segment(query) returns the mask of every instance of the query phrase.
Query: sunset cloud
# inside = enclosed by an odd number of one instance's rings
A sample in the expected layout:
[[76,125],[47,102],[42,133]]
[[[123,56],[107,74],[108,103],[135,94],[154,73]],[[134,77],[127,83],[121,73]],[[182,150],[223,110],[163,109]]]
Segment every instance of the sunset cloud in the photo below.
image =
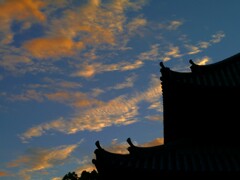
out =
[[158,115],[150,115],[152,116],[148,116],[144,117],[146,118],[153,121],[162,121],[163,120],[162,116]]
[[0,171],[0,177],[5,176],[10,176],[10,174],[8,172],[4,171]]
[[133,76],[126,78],[126,81],[122,83],[119,83],[117,84],[113,87],[108,88],[109,90],[112,89],[122,89],[130,87],[133,87],[134,83],[133,85],[135,78],[136,80],[136,76]]
[[[110,152],[114,153],[123,154],[129,154],[129,151],[126,149],[130,146],[127,142],[127,141],[120,143],[118,143],[118,139],[113,139],[111,143],[112,144],[106,147],[102,147],[105,149]],[[164,138],[155,138],[157,139],[153,139],[153,140],[148,142],[142,143],[139,144],[138,142],[134,141],[133,142],[134,145],[140,147],[149,147],[161,145],[164,143]]]
[[[150,83],[150,87],[146,91],[135,94],[130,97],[120,96],[113,99],[98,106],[89,109],[84,112],[76,113],[73,118],[67,119],[63,118],[59,118],[59,119],[51,122],[38,125],[29,129],[21,135],[21,140],[26,141],[31,138],[41,136],[47,131],[52,130],[59,131],[68,134],[73,134],[78,132],[87,130],[90,131],[101,131],[104,127],[123,125],[128,125],[137,122],[138,108],[139,110],[138,103],[146,101],[152,104],[156,103],[161,95],[161,87],[158,79],[154,76],[153,76]],[[63,99],[68,98],[69,94],[64,94],[64,96],[60,95]],[[54,94],[53,98],[59,98],[59,94]]]
[[22,21],[24,22],[29,21],[36,22],[34,21],[41,22],[45,21],[46,17],[42,11],[40,10],[45,7],[45,3],[41,0],[37,1],[29,0],[9,0],[7,1],[1,1],[0,4],[0,24],[1,28],[0,32],[1,36],[0,42],[3,44],[8,44],[12,42],[13,41],[14,33],[11,29],[11,25],[13,21]]
[[158,58],[159,52],[159,44],[156,44],[152,45],[150,50],[146,52],[142,52],[139,56],[140,59],[143,60],[156,60]]
[[164,139],[162,136],[161,138],[157,138],[149,142],[144,143],[139,145],[139,146],[144,147],[149,147],[156,146],[164,144]]
[[146,19],[141,17],[136,17],[138,18],[135,18],[130,22],[127,24],[127,27],[130,34],[135,33],[135,34],[138,33],[138,29],[147,25],[147,21]]
[[76,49],[79,50],[83,49],[85,47],[84,46],[82,42],[74,42],[70,39],[62,37],[50,37],[46,38],[38,38],[28,41],[24,43],[24,48],[28,50],[34,57],[42,59],[47,58],[56,58],[64,56],[69,56],[74,55]]
[[216,32],[216,33],[212,35],[211,39],[208,41],[201,41],[195,45],[187,44],[185,44],[186,49],[189,51],[186,53],[190,55],[199,53],[203,51],[203,49],[205,49],[213,45],[214,44],[221,42],[221,41],[225,36],[224,32],[220,31],[221,32]]
[[133,19],[127,26],[125,15],[125,11],[129,8],[136,10],[139,10],[145,3],[145,1],[141,1],[131,2],[127,0],[113,1],[107,2],[109,3],[104,3],[98,0],[91,0],[81,6],[77,7],[61,12],[62,14],[61,18],[53,17],[48,26],[48,31],[46,32],[46,36],[29,40],[24,43],[23,46],[26,49],[36,58],[44,59],[49,58],[57,58],[76,55],[76,53],[82,50],[87,46],[98,47],[103,44],[108,44],[112,46],[116,45],[118,37],[128,26],[128,30],[132,32],[136,30],[141,26],[146,25],[146,20],[140,17]]
[[50,100],[57,101],[62,103],[69,104],[75,107],[88,107],[101,105],[104,103],[98,100],[89,98],[90,97],[86,94],[79,92],[71,92],[63,91],[59,91],[57,92],[51,93],[44,95]]
[[133,70],[139,68],[145,63],[141,62],[143,61],[137,60],[133,62],[134,63],[128,62],[122,61],[122,62],[114,64],[103,64],[99,63],[87,64],[83,64],[80,68],[80,70],[79,70],[74,73],[73,72],[73,76],[78,76],[88,78],[90,78],[97,74],[105,72],[118,71],[128,71]]
[[204,65],[208,64],[211,60],[212,59],[206,56],[204,56],[204,57],[196,60],[196,64],[200,65]]
[[61,165],[70,157],[73,152],[79,145],[80,144],[75,144],[71,145],[65,145],[50,149],[45,149],[41,148],[37,149],[30,149],[27,153],[26,155],[21,156],[17,159],[9,163],[8,164],[9,167],[20,167],[21,169],[19,173],[19,175],[23,177],[23,179],[30,179],[32,173],[39,171],[48,169],[54,166]]

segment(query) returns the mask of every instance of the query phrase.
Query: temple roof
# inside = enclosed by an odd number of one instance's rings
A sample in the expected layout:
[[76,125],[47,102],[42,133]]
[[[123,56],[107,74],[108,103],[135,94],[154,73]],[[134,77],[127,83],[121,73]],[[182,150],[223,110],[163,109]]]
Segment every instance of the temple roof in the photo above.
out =
[[164,82],[166,79],[169,83],[174,81],[176,84],[187,85],[194,85],[204,87],[240,87],[240,53],[239,53],[235,55],[218,62],[212,64],[206,65],[199,65],[195,64],[192,60],[189,60],[191,67],[190,65],[191,72],[179,72],[171,70],[171,69],[164,66],[163,62],[160,63],[162,76],[161,79]]
[[[165,144],[156,146],[146,147],[142,147],[134,145],[129,137],[127,141],[129,145],[127,149],[129,153],[121,154],[110,152],[102,148],[99,141],[96,142],[97,149],[95,151],[96,158],[92,161],[100,175],[105,179],[116,179],[116,174],[123,179],[127,178],[127,174],[133,175],[133,179],[145,177],[145,179],[156,176],[162,178],[164,174],[180,174],[184,174],[205,175],[209,173],[213,173],[219,177],[226,172],[232,175],[237,173],[240,178],[240,157],[239,128],[238,124],[239,118],[239,107],[234,105],[239,102],[240,98],[239,92],[240,88],[240,53],[216,63],[205,65],[197,65],[190,59],[191,67],[190,65],[191,72],[180,72],[174,71],[160,63],[162,76],[161,75],[163,97],[164,113],[164,140]],[[114,177],[108,174],[110,173],[115,174]],[[232,101],[236,102],[233,105]]]
[[189,142],[183,143],[184,142],[170,144],[166,145],[161,145],[154,147],[140,147],[132,145],[130,139],[127,141],[130,142],[130,147],[129,154],[120,154],[114,153],[107,151],[100,146],[99,142],[96,143],[98,149],[95,150],[96,157],[93,161],[99,171],[104,169],[110,171],[118,171],[123,170],[127,172],[135,170],[148,170],[159,172],[182,172],[186,173],[199,172],[240,172],[240,155],[239,153],[240,147],[228,147],[219,145],[219,146],[208,144],[193,144],[189,145]]

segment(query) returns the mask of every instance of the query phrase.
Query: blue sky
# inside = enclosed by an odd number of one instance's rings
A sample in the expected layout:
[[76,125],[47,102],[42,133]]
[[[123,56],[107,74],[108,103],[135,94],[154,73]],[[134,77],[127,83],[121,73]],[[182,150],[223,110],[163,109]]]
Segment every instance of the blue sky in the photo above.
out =
[[60,180],[68,171],[76,171],[79,175],[83,169],[91,171],[94,167],[91,162],[94,157],[95,143],[98,139],[103,147],[111,152],[125,153],[128,146],[126,140],[129,136],[136,146],[150,146],[163,144],[163,113],[159,66],[160,60],[167,66],[174,70],[184,72],[189,70],[189,58],[198,64],[209,64],[214,63],[239,53],[240,32],[239,15],[240,0],[197,0],[73,0],[0,0],[0,111],[1,127],[0,136],[1,140],[0,157],[0,178],[4,180],[12,180],[19,179]]

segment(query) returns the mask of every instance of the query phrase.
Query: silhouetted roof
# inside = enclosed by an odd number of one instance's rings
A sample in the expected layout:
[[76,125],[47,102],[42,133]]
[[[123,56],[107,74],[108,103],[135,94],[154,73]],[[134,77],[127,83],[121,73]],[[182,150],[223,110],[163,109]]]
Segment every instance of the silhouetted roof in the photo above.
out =
[[[177,72],[165,67],[163,63],[160,63],[162,76],[161,76],[164,107],[164,140],[165,144],[156,146],[146,147],[139,147],[134,145],[129,137],[127,141],[129,145],[128,150],[129,154],[120,154],[107,151],[101,147],[99,141],[96,142],[97,149],[95,151],[96,158],[93,161],[100,176],[102,175],[103,179],[115,179],[107,173],[113,173],[123,177],[128,174],[135,175],[139,178],[157,175],[162,178],[162,174],[188,174],[201,175],[211,173],[217,174],[226,173],[234,174],[237,173],[240,178],[240,146],[238,138],[239,134],[237,122],[239,118],[237,105],[231,103],[233,100],[238,102],[240,99],[240,53],[223,60],[219,62],[207,65],[197,65],[190,59],[191,67],[190,65],[191,72]],[[201,109],[203,105],[206,108],[200,112],[194,109]],[[218,110],[213,111],[214,105]],[[217,112],[220,108],[221,113]]]
[[180,72],[174,71],[169,68],[165,67],[162,62],[160,63],[162,76],[161,79],[164,83],[165,80],[169,82],[170,83],[174,82],[176,84],[196,86],[206,87],[239,87],[240,85],[240,53],[225,59],[219,62],[207,65],[199,65],[195,64],[192,60],[188,61],[191,63],[191,72]]
[[138,147],[130,144],[129,150],[130,154],[118,154],[107,151],[100,146],[98,141],[97,144],[98,149],[95,150],[96,158],[93,162],[96,166],[99,171],[112,171],[127,172],[136,170],[144,172],[144,170],[150,171],[163,172],[179,172],[188,173],[197,172],[201,173],[218,172],[240,172],[240,147],[228,147],[219,145],[203,144],[189,144],[189,142],[184,143],[184,142],[168,144],[169,145],[161,145],[153,147]]

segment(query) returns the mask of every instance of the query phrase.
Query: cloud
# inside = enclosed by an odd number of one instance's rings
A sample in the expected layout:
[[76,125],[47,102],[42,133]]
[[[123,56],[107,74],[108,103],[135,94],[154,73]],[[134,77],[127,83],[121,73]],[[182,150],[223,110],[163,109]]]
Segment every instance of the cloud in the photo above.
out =
[[152,116],[148,116],[144,117],[152,121],[163,121],[163,120],[162,116],[158,115],[150,115]]
[[155,45],[151,45],[151,47],[150,51],[144,52],[143,52],[139,55],[139,59],[143,60],[141,61],[148,60],[156,60],[158,59],[160,54],[159,53],[159,44],[153,44]]
[[[200,47],[191,45],[185,45],[185,46],[188,50],[189,52],[188,53],[189,55],[196,54],[200,52],[201,52],[201,51]],[[201,43],[201,47],[204,47],[202,45]]]
[[146,19],[141,17],[136,17],[138,18],[135,18],[127,24],[127,28],[129,33],[131,34],[135,33],[134,34],[138,33],[138,29],[147,25],[147,21]]
[[162,138],[157,138],[149,142],[138,145],[141,147],[149,147],[156,146],[164,144],[164,138],[160,137]]
[[166,23],[164,23],[158,24],[158,28],[162,29],[171,30],[171,31],[176,30],[183,24],[183,21],[179,20],[173,20],[171,21],[170,21]]
[[129,151],[127,149],[129,146],[130,145],[126,142],[118,143],[118,141],[117,143],[118,139],[113,139],[110,146],[109,146],[103,149],[107,149],[106,150],[114,153],[123,154],[129,154]]
[[[149,102],[150,104],[154,104],[158,101],[161,96],[161,87],[158,77],[152,76],[150,83],[150,87],[146,91],[137,93],[129,97],[125,96],[120,96],[113,99],[98,106],[92,107],[80,112],[78,108],[76,108],[76,112],[71,119],[60,118],[54,121],[48,123],[44,123],[33,127],[29,129],[21,135],[21,140],[26,141],[31,138],[41,136],[47,131],[53,130],[63,132],[61,133],[71,134],[86,130],[91,131],[101,131],[103,128],[115,125],[115,126],[122,125],[128,125],[137,122],[138,108],[139,110],[138,104],[143,101]],[[59,98],[59,96],[64,99],[69,99],[69,94],[64,95],[54,94],[53,98]]]
[[201,41],[195,45],[187,44],[185,44],[185,48],[188,50],[187,54],[192,55],[192,54],[196,54],[200,52],[202,52],[202,50],[207,48],[213,45],[214,44],[221,42],[221,41],[225,36],[224,32],[220,31],[221,32],[217,32],[211,36],[213,37],[208,41]]
[[131,76],[127,78],[126,77],[126,81],[122,83],[119,83],[117,84],[113,87],[108,88],[108,90],[115,89],[122,89],[132,87],[135,85],[133,84],[136,78],[136,75],[132,75],[134,76]]
[[3,56],[0,62],[0,66],[11,71],[17,71],[19,67],[21,67],[23,65],[30,65],[32,62],[32,60],[26,56],[19,55],[15,55],[11,54],[13,55],[3,55]]
[[55,58],[74,55],[74,54],[76,50],[80,50],[84,48],[84,44],[81,42],[75,42],[68,38],[62,37],[46,37],[44,38],[36,38],[32,40],[30,40],[24,43],[23,47],[29,51],[35,58],[45,59],[46,58]]
[[222,38],[226,37],[225,36],[225,33],[221,31],[219,32],[215,33],[217,34],[212,35],[212,39],[209,41],[212,43],[217,43],[221,42]]
[[[113,153],[124,154],[129,154],[129,151],[126,149],[130,146],[129,145],[127,142],[117,143],[118,139],[113,139],[110,146],[104,147],[103,148]],[[151,141],[143,143],[140,144],[135,141],[132,143],[139,147],[149,147],[161,145],[164,143],[164,138],[156,138]]]
[[57,92],[45,94],[46,97],[50,100],[60,102],[65,104],[69,104],[75,107],[89,107],[103,105],[103,102],[92,98],[92,99],[88,97],[88,95],[84,93],[78,92],[59,91],[58,91]]
[[157,111],[163,112],[163,107],[161,103],[159,102],[161,101],[158,101],[153,103],[147,108],[150,109],[155,109]]
[[212,59],[207,56],[202,57],[204,58],[198,59],[196,60],[196,64],[201,65],[205,65],[211,61],[211,60]]
[[183,22],[178,20],[174,20],[170,22],[166,27],[166,29],[171,30],[175,30],[180,26],[184,23]]
[[39,92],[35,91],[37,90],[30,89],[29,90],[25,90],[27,91],[22,94],[14,95],[12,95],[8,98],[13,101],[25,101],[34,100],[38,102],[42,102],[44,99],[43,95]]
[[[92,47],[103,48],[104,44],[112,46],[116,46],[118,42],[117,41],[121,42],[123,38],[119,38],[127,26],[125,12],[130,8],[134,10],[139,10],[145,3],[145,1],[138,1],[132,2],[125,0],[104,2],[97,0],[90,0],[83,4],[70,9],[59,11],[60,16],[54,16],[49,19],[47,31],[46,31],[44,36],[29,40],[23,43],[23,47],[28,50],[31,54],[33,56],[40,59],[68,57],[75,55],[86,47]],[[130,31],[136,30],[139,26],[144,26],[146,23],[143,18],[135,18],[128,26]],[[49,6],[49,3],[45,3]]]
[[85,156],[78,162],[79,166],[79,167],[74,170],[78,175],[79,173],[79,177],[83,171],[91,172],[92,171],[96,169],[94,164],[92,162],[93,156],[89,157],[91,156]]
[[90,78],[97,74],[105,72],[118,71],[127,71],[136,69],[141,67],[142,65],[143,67],[143,62],[139,60],[137,60],[133,62],[134,63],[122,61],[118,63],[112,64],[103,64],[99,63],[85,64],[81,65],[80,70],[79,70],[72,74],[72,76],[77,76],[81,77]]
[[6,176],[10,176],[10,174],[8,172],[4,171],[0,171],[0,177]]
[[45,7],[45,6],[44,2],[40,0],[36,2],[37,1],[29,0],[10,0],[6,1],[1,1],[0,4],[0,24],[1,28],[0,32],[1,36],[0,42],[3,44],[8,44],[12,42],[14,35],[14,34],[11,30],[11,25],[13,21],[23,21],[41,22],[45,21],[46,18],[44,14],[41,10],[41,9]]
[[79,143],[77,144],[60,146],[55,148],[49,149],[45,149],[41,148],[37,149],[29,149],[26,155],[21,156],[17,159],[13,161],[8,163],[9,168],[10,167],[19,167],[22,169],[19,171],[19,175],[23,177],[23,179],[30,179],[32,173],[37,172],[48,169],[52,167],[64,164],[66,162],[73,152],[79,145]]

